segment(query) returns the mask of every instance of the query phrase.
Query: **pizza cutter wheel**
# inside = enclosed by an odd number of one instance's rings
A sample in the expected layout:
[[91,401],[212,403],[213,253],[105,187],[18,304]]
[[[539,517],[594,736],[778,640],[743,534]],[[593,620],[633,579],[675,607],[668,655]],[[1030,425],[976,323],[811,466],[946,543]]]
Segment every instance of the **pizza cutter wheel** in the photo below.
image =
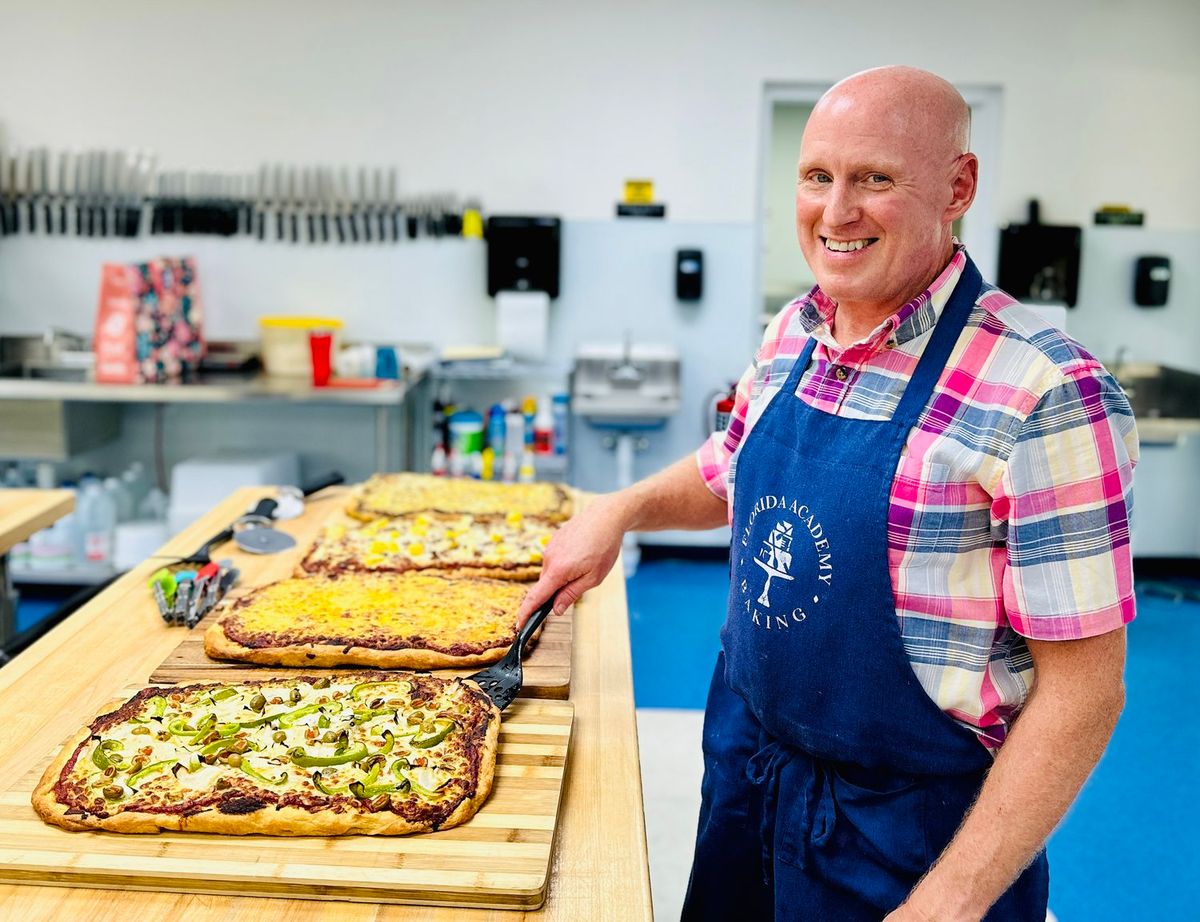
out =
[[268,516],[251,513],[238,518],[233,524],[233,539],[239,548],[248,553],[265,555],[277,553],[291,549],[297,544],[291,535],[274,529],[272,525],[273,520]]

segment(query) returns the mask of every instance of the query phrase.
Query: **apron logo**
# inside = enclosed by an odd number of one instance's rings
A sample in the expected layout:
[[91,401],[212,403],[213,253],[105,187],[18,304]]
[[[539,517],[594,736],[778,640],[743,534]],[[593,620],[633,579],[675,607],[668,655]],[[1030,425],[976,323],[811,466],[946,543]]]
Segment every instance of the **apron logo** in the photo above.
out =
[[[808,615],[803,606],[819,604],[822,590],[832,586],[832,553],[822,525],[808,506],[782,495],[771,494],[758,498],[741,533],[738,584],[744,608],[752,623],[767,630],[781,630],[804,621]],[[804,541],[798,549],[794,542],[807,531],[814,552],[811,558],[803,548]],[[818,582],[804,586],[804,563],[812,561],[812,576]],[[763,516],[761,524],[758,517],[767,511],[775,514]],[[773,589],[776,595],[774,611],[771,596]],[[761,583],[755,574],[762,575]]]
[[770,608],[769,593],[772,578],[778,578],[791,581],[795,578],[788,574],[792,564],[792,556],[790,552],[793,536],[792,524],[782,521],[777,523],[764,542],[753,562],[766,572],[766,577],[762,592],[756,601],[765,607]]

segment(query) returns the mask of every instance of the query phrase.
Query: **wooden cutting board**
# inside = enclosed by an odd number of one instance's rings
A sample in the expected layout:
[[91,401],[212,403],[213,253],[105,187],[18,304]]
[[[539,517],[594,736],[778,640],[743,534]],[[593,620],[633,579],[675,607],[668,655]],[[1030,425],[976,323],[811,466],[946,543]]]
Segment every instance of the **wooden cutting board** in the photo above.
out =
[[[182,641],[149,676],[149,682],[168,683],[203,681],[219,681],[232,682],[261,679],[266,676],[280,676],[310,674],[327,670],[302,667],[291,668],[211,660],[204,652],[203,633],[213,616],[209,615],[192,631],[181,627]],[[561,615],[547,619],[537,640],[523,661],[523,685],[520,693],[522,697],[543,698],[566,700],[570,691],[573,607]],[[433,674],[441,676],[471,675],[485,666],[461,670],[436,670]],[[364,667],[350,667],[347,671],[362,671]]]
[[30,806],[31,793],[53,752],[0,796],[0,882],[89,887],[492,908],[535,909],[544,903],[573,716],[572,703],[518,699],[503,715],[493,793],[469,823],[446,831],[403,837],[281,837],[192,834],[125,835],[103,832],[70,832],[44,824]]

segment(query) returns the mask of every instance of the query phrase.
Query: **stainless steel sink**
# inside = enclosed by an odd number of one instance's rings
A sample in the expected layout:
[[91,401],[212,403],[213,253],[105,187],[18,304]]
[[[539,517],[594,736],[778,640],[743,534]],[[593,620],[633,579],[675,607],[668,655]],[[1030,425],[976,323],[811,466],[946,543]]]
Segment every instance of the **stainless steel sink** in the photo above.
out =
[[1186,419],[1200,418],[1200,373],[1174,368],[1153,363],[1124,362],[1114,365],[1111,370],[1130,401],[1135,417],[1141,418]]
[[680,383],[680,357],[671,347],[626,342],[622,344],[583,344],[577,350],[573,379],[572,410],[576,415],[587,419],[595,425],[615,427],[638,427],[659,425],[679,410],[681,400]]

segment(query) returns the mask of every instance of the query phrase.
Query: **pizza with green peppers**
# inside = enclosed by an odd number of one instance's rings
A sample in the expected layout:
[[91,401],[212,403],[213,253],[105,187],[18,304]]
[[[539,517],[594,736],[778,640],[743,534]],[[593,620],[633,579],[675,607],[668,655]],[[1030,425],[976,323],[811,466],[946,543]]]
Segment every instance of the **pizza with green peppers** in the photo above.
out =
[[71,830],[106,830],[121,833],[190,832],[279,835],[406,834],[447,828],[467,821],[490,796],[501,714],[488,696],[471,680],[445,679],[426,674],[375,672],[223,684],[145,687],[114,710],[96,718],[67,743],[42,776],[31,802],[45,822]]

